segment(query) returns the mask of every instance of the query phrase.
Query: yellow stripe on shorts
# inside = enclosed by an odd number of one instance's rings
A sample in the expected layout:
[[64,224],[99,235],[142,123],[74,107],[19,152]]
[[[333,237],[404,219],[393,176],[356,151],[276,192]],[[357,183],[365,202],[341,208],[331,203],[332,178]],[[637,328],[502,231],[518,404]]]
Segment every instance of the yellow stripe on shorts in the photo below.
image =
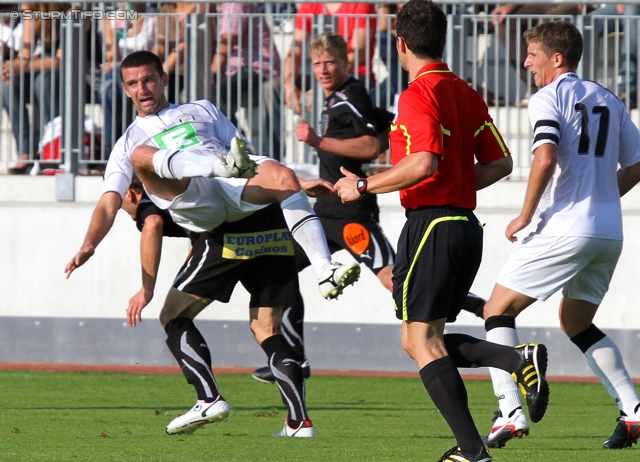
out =
[[416,253],[403,283],[403,296],[402,303],[403,317],[402,319],[406,321],[408,319],[407,308],[407,303],[409,287],[413,270],[424,246],[433,228],[438,224],[448,221],[469,221],[468,217],[464,216],[449,216],[445,217],[441,217],[434,220],[430,223],[422,238]]

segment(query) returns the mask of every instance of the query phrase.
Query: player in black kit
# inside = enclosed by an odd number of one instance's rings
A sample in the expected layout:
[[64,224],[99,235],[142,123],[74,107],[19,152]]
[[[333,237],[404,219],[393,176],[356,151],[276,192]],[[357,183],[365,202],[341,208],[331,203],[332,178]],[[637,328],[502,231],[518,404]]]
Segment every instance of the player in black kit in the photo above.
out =
[[[363,166],[377,157],[380,151],[378,132],[384,132],[391,120],[385,120],[373,105],[364,85],[348,74],[347,45],[342,35],[327,33],[318,36],[311,43],[309,49],[313,71],[316,79],[323,88],[325,99],[320,121],[320,134],[316,133],[307,121],[303,120],[296,127],[297,139],[316,148],[320,162],[320,177],[334,185],[343,175],[342,168],[364,180],[363,189],[366,189],[366,173]],[[346,249],[361,264],[368,266],[378,277],[383,285],[391,291],[392,286],[391,276],[396,253],[379,225],[379,210],[376,195],[366,195],[360,200],[344,204],[336,193],[318,197],[313,209],[321,221],[331,253]],[[304,305],[302,300],[297,304],[283,310],[283,333],[298,355],[298,360],[302,362],[305,379],[311,374],[304,354],[303,331]],[[484,300],[470,293],[462,309],[476,313],[481,318]],[[269,367],[262,367],[253,372],[253,377],[260,381],[274,383],[274,378]],[[296,263],[299,271],[307,267],[309,262],[304,253],[296,246]]]
[[[380,150],[376,125],[376,111],[363,84],[348,74],[347,44],[341,35],[328,33],[317,37],[310,43],[310,53],[314,75],[324,90],[325,100],[321,117],[319,136],[304,119],[296,126],[297,139],[317,149],[320,165],[320,177],[333,184],[342,176],[341,167],[361,177],[367,177],[362,165],[370,162],[378,156]],[[346,248],[357,261],[367,266],[376,274],[387,289],[392,289],[391,276],[395,253],[378,222],[379,212],[376,196],[368,196],[359,201],[344,205],[335,193],[317,198],[314,209],[323,226],[331,254]],[[301,302],[283,311],[283,326],[284,334],[299,355],[298,361],[304,361],[303,332],[302,320],[304,315],[304,308]],[[253,377],[266,382],[274,382],[270,369],[265,367],[255,371]],[[304,253],[296,250],[296,259],[299,272],[310,265]],[[302,364],[305,376],[310,375],[307,361]]]
[[[240,281],[250,294],[250,326],[256,339],[269,358],[269,364],[277,373],[279,390],[288,409],[287,419],[283,429],[273,436],[300,437],[315,437],[316,433],[306,410],[303,376],[300,364],[293,360],[294,351],[279,332],[280,308],[266,308],[288,306],[298,299],[299,289],[291,236],[276,203],[235,222],[225,222],[211,232],[193,233],[175,224],[167,211],[161,209],[145,196],[141,183],[135,178],[125,195],[122,208],[133,217],[141,233],[141,257],[143,280],[142,288],[131,298],[127,311],[128,323],[134,327],[141,319],[141,312],[152,299],[159,265],[163,236],[189,237],[193,246],[189,257],[177,275],[161,310],[160,321],[167,334],[167,345],[180,366],[187,380],[196,390],[198,400],[192,409],[172,420],[165,429],[168,434],[191,433],[204,424],[226,420],[231,409],[221,394],[211,369],[212,359],[206,342],[192,321],[212,301],[228,302],[236,284]],[[272,332],[261,325],[270,315]],[[247,237],[254,237],[254,243],[247,243]],[[237,245],[240,240],[245,240],[244,245]]]

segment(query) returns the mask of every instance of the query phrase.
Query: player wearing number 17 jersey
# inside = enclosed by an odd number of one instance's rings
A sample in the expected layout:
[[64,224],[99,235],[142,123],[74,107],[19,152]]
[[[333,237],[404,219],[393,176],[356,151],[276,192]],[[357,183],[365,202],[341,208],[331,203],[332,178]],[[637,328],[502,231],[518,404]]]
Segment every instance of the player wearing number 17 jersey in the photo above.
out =
[[[536,230],[515,248],[499,276],[493,292],[485,307],[487,340],[508,345],[518,345],[515,317],[536,300],[545,300],[562,288],[563,297],[560,306],[561,327],[570,339],[585,355],[590,366],[619,406],[621,417],[614,435],[604,443],[604,448],[624,448],[637,441],[640,430],[640,402],[616,344],[593,324],[593,318],[607,290],[622,249],[623,232],[620,198],[640,180],[640,135],[621,102],[609,91],[596,83],[580,79],[575,73],[582,54],[582,36],[575,26],[565,20],[542,23],[525,33],[529,51],[524,65],[531,70],[536,85],[541,88],[531,99],[528,109],[534,133],[532,149],[534,156],[522,212],[506,228],[506,237],[513,242],[517,240],[514,235],[531,223],[536,207],[540,206],[540,220]],[[495,393],[499,398],[499,409],[492,429],[484,442],[491,447],[501,447],[511,438],[528,434],[529,424],[521,406],[518,390],[512,378],[501,371],[491,370]],[[526,395],[531,421],[536,422],[542,418],[547,402],[548,391],[544,386],[533,384],[534,392]]]

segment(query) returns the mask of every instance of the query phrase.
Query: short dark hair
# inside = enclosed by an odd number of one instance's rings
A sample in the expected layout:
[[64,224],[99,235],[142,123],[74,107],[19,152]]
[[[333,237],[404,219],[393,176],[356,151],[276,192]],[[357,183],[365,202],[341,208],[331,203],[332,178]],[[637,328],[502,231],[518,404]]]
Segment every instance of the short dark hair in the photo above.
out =
[[397,36],[403,38],[410,51],[419,58],[430,58],[438,60],[442,59],[444,47],[446,42],[447,20],[445,13],[432,0],[410,0],[399,12],[397,16]]
[[131,181],[129,188],[133,190],[137,193],[141,194],[144,192],[144,188],[142,183],[138,176],[134,174]]
[[544,22],[526,31],[524,36],[527,43],[535,43],[539,44],[542,51],[548,56],[557,53],[562,54],[566,62],[567,67],[573,70],[577,68],[582,56],[583,48],[583,39],[581,34],[575,25],[567,21],[561,20]]
[[120,68],[120,75],[122,79],[122,69],[141,67],[147,65],[152,65],[161,76],[165,73],[161,59],[157,55],[149,51],[136,51],[126,56],[121,63]]

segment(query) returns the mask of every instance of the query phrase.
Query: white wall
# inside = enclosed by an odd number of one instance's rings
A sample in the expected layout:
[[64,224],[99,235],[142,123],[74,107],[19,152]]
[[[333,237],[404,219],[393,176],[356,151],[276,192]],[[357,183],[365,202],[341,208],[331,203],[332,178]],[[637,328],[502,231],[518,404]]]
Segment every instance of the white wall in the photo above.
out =
[[[100,194],[101,178],[77,177],[76,202],[54,202],[54,177],[14,177],[0,176],[0,194],[0,316],[37,317],[86,317],[123,319],[129,298],[140,288],[139,253],[139,234],[129,216],[121,211],[113,228],[92,258],[66,281],[63,269],[81,245],[95,202]],[[336,301],[327,302],[320,297],[313,273],[308,269],[301,274],[308,322],[396,324],[391,297],[372,274],[365,269],[361,280]],[[637,282],[637,257],[640,253],[640,191],[633,191],[622,200],[625,212],[625,247],[610,289],[596,320],[600,328],[640,329],[640,321],[635,302],[640,299],[640,286]],[[507,223],[516,216],[524,195],[525,183],[504,181],[479,193],[477,216],[485,224],[485,249],[483,262],[472,290],[484,297],[489,296],[498,273],[513,247],[503,235]],[[189,247],[187,239],[166,238],[156,296],[143,315],[145,319],[155,318],[173,277],[183,262]],[[217,304],[201,314],[202,319],[221,320],[247,320],[248,295],[239,287],[229,306]],[[557,295],[546,302],[535,304],[519,318],[519,326],[557,327]],[[382,226],[394,246],[404,222],[404,214],[394,193],[380,198],[382,209]],[[480,320],[464,312],[458,322],[463,325],[481,326]],[[342,258],[351,258],[345,253]]]

